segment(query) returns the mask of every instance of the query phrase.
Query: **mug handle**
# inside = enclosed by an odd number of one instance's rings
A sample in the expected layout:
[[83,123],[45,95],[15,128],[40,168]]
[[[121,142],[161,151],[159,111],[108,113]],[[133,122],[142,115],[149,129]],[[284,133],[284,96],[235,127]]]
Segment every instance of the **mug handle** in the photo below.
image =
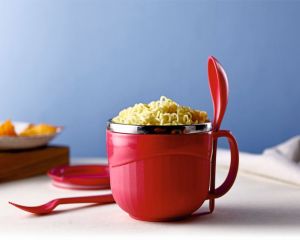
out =
[[232,186],[236,178],[238,170],[239,160],[239,155],[238,146],[236,141],[233,135],[227,130],[218,130],[220,131],[213,132],[213,139],[215,140],[218,138],[222,137],[226,137],[229,143],[230,147],[231,159],[229,171],[227,176],[225,180],[222,185],[217,188],[212,192],[211,190],[209,193],[207,199],[213,199],[218,198],[222,196],[228,192]]

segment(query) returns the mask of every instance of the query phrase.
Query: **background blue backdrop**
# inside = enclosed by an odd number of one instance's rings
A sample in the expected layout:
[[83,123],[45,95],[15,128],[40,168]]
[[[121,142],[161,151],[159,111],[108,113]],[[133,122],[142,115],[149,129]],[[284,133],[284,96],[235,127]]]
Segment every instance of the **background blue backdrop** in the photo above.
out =
[[120,109],[138,102],[147,102],[157,99],[162,95],[168,96],[183,104],[208,111],[211,117],[212,106],[208,88],[206,64],[208,55],[215,55],[226,69],[230,82],[230,96],[228,110],[223,123],[223,128],[231,129],[238,139],[241,150],[260,152],[266,147],[276,144],[299,133],[300,109],[300,83],[299,74],[300,52],[300,1],[203,1],[181,0],[166,1],[110,0],[104,1],[80,0],[34,1],[0,0],[0,119],[10,119],[37,122],[47,122],[66,126],[66,130],[55,142],[71,145],[73,156],[105,156],[105,123],[107,119],[117,114]]

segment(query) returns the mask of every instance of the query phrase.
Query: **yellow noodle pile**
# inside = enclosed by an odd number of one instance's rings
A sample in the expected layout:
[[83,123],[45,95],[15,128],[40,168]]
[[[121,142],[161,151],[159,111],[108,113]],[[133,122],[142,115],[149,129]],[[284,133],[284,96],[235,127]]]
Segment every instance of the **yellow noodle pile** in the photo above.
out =
[[179,105],[172,100],[162,95],[158,101],[153,101],[148,104],[144,104],[142,103],[136,104],[132,107],[127,108],[121,111],[118,116],[112,119],[113,123],[117,123],[135,125],[187,125],[203,123],[209,121],[206,111],[195,110],[189,107]]

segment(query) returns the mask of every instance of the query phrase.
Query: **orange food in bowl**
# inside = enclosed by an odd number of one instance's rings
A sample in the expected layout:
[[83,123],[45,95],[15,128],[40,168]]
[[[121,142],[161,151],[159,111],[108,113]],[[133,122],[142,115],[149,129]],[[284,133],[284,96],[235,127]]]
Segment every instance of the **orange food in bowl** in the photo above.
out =
[[16,134],[14,126],[10,120],[5,121],[3,124],[0,124],[0,136],[17,136],[17,134]]
[[57,131],[57,127],[51,125],[45,124],[39,124],[37,125],[29,125],[24,131],[19,134],[19,136],[34,136],[47,135],[51,135],[56,133]]

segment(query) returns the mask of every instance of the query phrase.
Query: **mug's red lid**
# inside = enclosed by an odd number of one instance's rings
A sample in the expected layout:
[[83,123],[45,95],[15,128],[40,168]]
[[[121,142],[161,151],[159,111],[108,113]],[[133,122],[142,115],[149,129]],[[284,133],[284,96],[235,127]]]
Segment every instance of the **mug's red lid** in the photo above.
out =
[[74,189],[88,190],[101,189],[106,189],[110,188],[109,174],[109,170],[108,165],[103,165],[97,164],[99,165],[73,165],[75,166],[66,165],[52,168],[48,171],[48,175],[51,179],[54,186],[63,188]]

